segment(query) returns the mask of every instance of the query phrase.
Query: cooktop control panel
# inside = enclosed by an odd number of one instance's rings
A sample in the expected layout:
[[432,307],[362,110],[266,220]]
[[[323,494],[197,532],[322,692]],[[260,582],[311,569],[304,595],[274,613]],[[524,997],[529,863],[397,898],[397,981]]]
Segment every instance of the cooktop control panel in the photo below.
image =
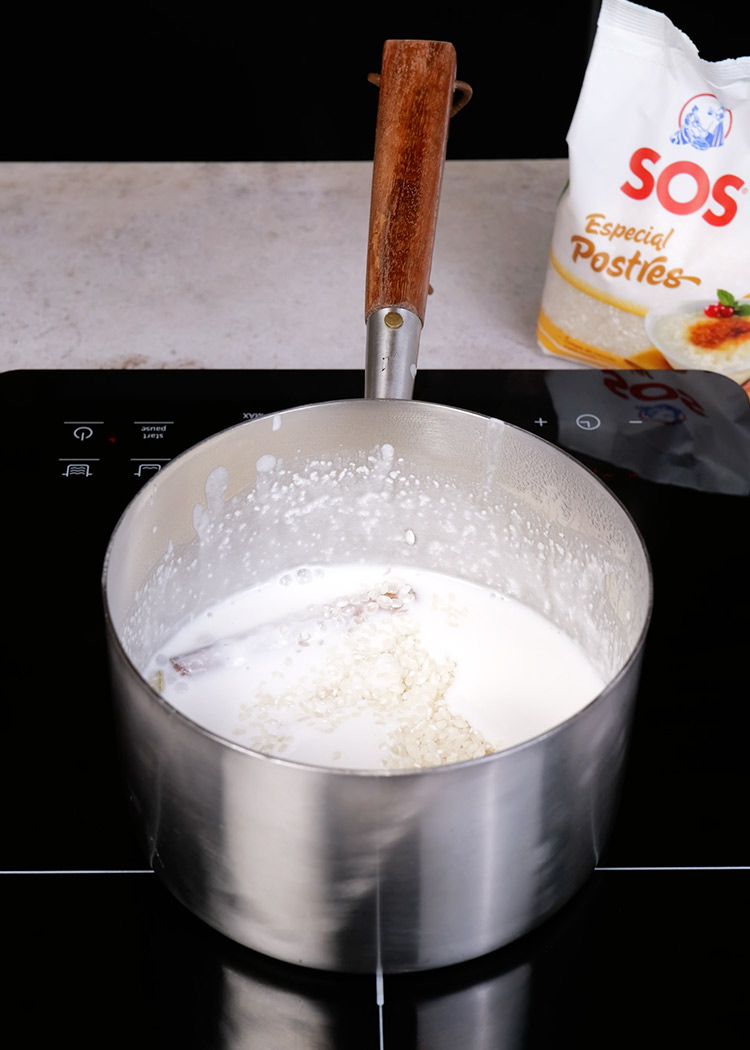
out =
[[[417,375],[414,398],[467,408],[520,426],[574,453],[612,485],[637,476],[651,481],[741,495],[750,492],[750,400],[744,390],[728,379],[711,373],[616,371],[423,371]],[[299,405],[363,396],[363,374],[357,371],[269,372],[107,372],[33,373],[33,405],[24,405],[28,395],[21,377],[30,373],[8,373],[2,378],[6,388],[20,387],[10,402],[17,420],[4,419],[19,434],[33,418],[38,427],[40,403],[43,407],[44,444],[59,476],[74,485],[84,479],[94,488],[101,478],[116,476],[127,492],[133,492],[180,452],[213,433],[268,413]]]

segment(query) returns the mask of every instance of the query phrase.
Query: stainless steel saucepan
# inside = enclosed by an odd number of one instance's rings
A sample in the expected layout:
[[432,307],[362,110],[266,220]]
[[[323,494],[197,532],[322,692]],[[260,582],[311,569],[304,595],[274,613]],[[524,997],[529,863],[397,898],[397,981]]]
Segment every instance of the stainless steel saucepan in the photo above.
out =
[[[595,476],[554,445],[499,420],[411,399],[417,341],[424,314],[441,176],[455,83],[455,55],[450,43],[390,40],[383,51],[367,273],[367,398],[295,408],[220,432],[172,461],[129,505],[112,535],[104,567],[103,588],[114,692],[129,786],[153,866],[174,895],[202,919],[234,940],[281,960],[334,971],[391,972],[432,968],[479,956],[515,939],[556,911],[588,878],[606,839],[617,803],[652,596],[651,572],[642,540],[628,513]],[[206,730],[177,711],[144,678],[145,664],[177,623],[226,596],[304,564],[361,563],[362,559],[431,569],[491,586],[541,612],[581,644],[608,684],[601,694],[573,717],[525,743],[483,758],[428,769],[381,772],[324,768],[264,755]]]

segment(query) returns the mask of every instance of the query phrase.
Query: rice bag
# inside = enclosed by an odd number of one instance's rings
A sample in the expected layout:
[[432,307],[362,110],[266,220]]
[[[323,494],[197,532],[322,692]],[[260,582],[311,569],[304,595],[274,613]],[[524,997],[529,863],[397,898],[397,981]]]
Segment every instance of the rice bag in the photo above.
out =
[[603,0],[588,66],[568,136],[569,179],[558,204],[537,329],[538,344],[547,353],[604,368],[677,369],[701,368],[723,374],[750,388],[750,56],[711,63],[700,58],[696,45],[664,15],[626,0]]

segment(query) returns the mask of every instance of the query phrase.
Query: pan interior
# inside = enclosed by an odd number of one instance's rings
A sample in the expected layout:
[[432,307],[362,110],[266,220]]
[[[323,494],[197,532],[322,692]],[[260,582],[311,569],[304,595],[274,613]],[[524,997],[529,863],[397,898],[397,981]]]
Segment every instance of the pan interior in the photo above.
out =
[[106,591],[111,620],[128,657],[142,673],[155,650],[182,623],[226,597],[300,567],[379,561],[439,572],[495,589],[545,616],[582,647],[605,682],[615,677],[634,652],[646,623],[650,602],[650,574],[643,544],[627,512],[596,478],[558,448],[518,428],[472,413],[423,403],[361,400],[310,406],[265,417],[213,436],[172,463],[131,503],[113,537],[106,568]]

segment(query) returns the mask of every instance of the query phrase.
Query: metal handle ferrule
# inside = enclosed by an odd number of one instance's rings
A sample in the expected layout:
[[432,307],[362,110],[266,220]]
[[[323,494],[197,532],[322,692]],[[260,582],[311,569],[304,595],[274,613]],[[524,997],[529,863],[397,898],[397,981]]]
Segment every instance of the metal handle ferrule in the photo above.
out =
[[367,320],[365,390],[365,398],[387,398],[407,400],[412,399],[422,325],[418,315],[403,307],[387,307],[373,311]]

